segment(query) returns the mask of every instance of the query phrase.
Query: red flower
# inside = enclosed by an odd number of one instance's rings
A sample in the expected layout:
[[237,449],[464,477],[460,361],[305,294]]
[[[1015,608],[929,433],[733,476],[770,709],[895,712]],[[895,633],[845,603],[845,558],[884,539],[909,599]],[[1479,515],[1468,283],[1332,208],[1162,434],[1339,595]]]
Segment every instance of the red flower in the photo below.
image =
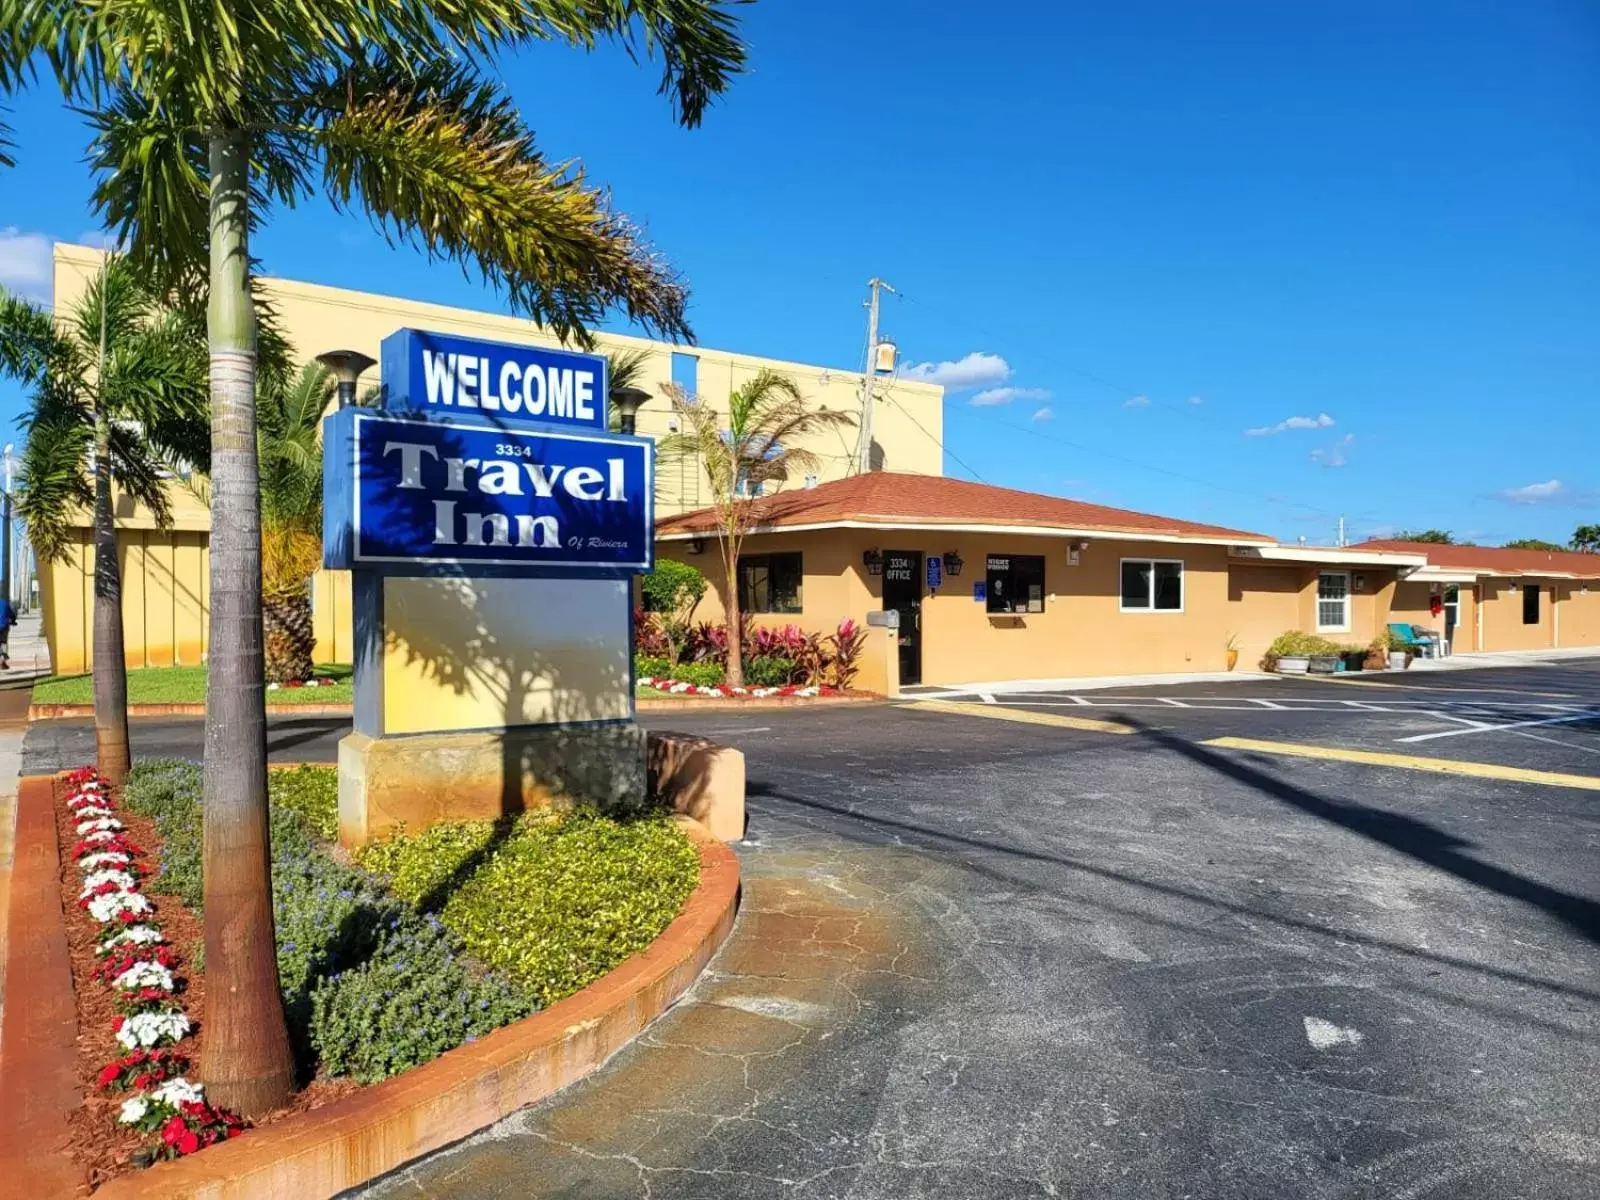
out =
[[166,1120],[161,1129],[161,1137],[163,1142],[168,1145],[176,1143],[181,1136],[188,1133],[187,1127],[182,1117],[176,1115]]
[[113,1032],[120,1032],[125,1022],[125,1017],[119,1016],[114,1019],[113,1026]]
[[186,1155],[194,1153],[200,1148],[200,1142],[195,1133],[186,1129],[177,1139],[176,1146],[180,1155]]
[[102,1089],[108,1088],[116,1082],[121,1072],[121,1068],[119,1064],[114,1063],[104,1067],[97,1077],[97,1085]]

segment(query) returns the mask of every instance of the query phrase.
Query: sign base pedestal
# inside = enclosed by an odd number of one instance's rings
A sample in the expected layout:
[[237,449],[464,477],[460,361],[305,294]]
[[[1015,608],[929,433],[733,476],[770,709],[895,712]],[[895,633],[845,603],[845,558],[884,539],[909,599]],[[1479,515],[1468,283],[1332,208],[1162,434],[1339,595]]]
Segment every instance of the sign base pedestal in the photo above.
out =
[[351,733],[338,744],[339,844],[352,849],[399,832],[415,833],[444,821],[494,820],[524,811],[589,804],[605,810],[637,810],[646,794],[646,733],[633,721],[575,726],[536,726],[477,732],[455,732],[388,737]]

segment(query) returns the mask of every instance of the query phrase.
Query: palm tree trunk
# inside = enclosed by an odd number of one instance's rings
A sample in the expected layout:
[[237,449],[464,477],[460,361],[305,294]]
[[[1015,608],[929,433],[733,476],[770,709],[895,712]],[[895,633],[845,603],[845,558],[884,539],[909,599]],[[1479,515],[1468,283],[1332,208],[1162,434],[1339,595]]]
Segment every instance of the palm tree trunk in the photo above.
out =
[[[743,687],[743,677],[741,621],[737,574],[737,548],[725,549],[724,560],[727,587],[725,609],[726,617],[727,657],[724,681],[731,687]],[[731,544],[725,540],[724,544],[727,548]]]
[[208,314],[212,416],[211,627],[204,755],[204,880],[206,983],[201,1069],[210,1101],[250,1117],[263,1115],[287,1101],[293,1082],[293,1061],[279,988],[271,896],[261,610],[261,543],[255,399],[255,314],[250,290],[248,253],[249,139],[242,131],[213,132],[210,143],[210,288]]
[[104,414],[95,414],[95,494],[94,527],[95,557],[93,613],[93,685],[97,764],[99,772],[113,788],[120,788],[131,764],[127,712],[127,679],[121,606],[121,583],[112,499],[108,447],[109,431]]

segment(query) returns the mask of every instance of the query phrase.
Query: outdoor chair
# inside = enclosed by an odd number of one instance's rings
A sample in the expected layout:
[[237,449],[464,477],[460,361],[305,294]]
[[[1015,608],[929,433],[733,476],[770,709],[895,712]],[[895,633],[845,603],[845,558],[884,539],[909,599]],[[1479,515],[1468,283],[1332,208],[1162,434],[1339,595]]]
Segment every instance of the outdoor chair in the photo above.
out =
[[1403,623],[1391,623],[1388,627],[1392,635],[1408,649],[1413,651],[1423,657],[1434,658],[1439,657],[1439,640],[1437,636],[1414,625]]

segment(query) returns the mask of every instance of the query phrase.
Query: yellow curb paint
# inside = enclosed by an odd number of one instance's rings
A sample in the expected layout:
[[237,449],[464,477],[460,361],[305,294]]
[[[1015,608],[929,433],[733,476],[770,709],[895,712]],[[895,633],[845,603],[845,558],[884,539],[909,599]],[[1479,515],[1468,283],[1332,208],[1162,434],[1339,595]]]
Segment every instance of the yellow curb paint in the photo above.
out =
[[1322,760],[1350,762],[1367,765],[1577,789],[1600,791],[1600,777],[1552,772],[1486,763],[1451,760],[1410,755],[1234,737],[1221,737],[1200,743],[1207,747]]
[[900,706],[912,710],[970,716],[1084,731],[1117,734],[1132,734],[1137,730],[1123,722],[1063,716],[984,704],[953,701],[922,700]]

